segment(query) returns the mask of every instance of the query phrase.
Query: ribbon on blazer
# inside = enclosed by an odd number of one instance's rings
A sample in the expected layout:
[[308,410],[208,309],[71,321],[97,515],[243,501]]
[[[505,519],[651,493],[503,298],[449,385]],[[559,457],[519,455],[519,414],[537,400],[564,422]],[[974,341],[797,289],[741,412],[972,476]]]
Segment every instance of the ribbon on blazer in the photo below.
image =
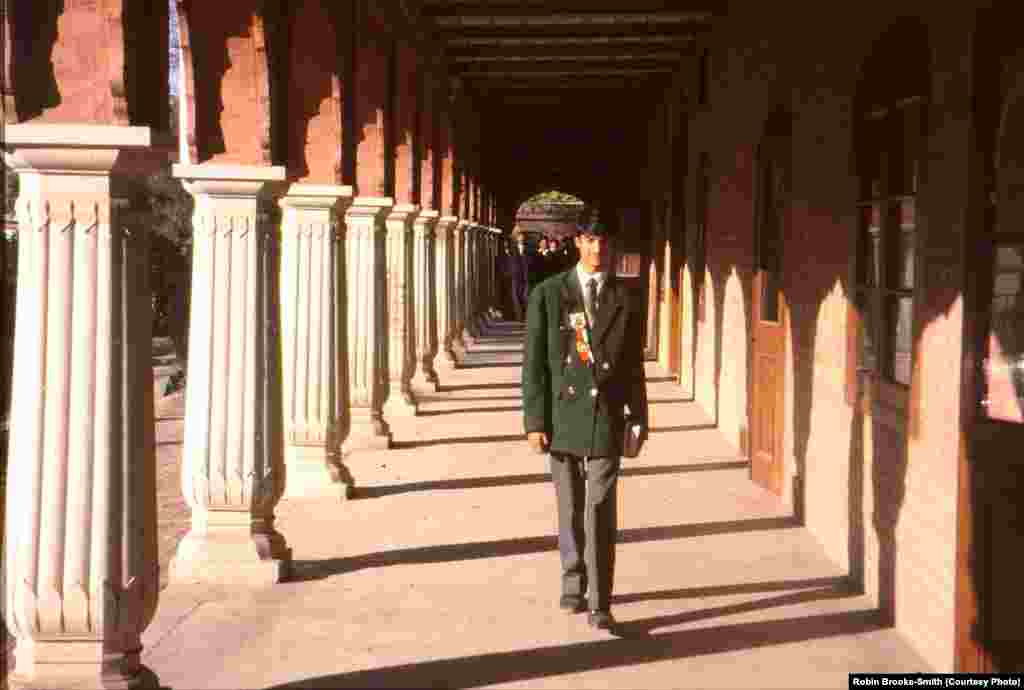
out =
[[581,361],[589,364],[592,360],[592,356],[588,331],[585,313],[581,311],[569,314],[569,320],[570,326],[575,330],[575,339],[576,349]]

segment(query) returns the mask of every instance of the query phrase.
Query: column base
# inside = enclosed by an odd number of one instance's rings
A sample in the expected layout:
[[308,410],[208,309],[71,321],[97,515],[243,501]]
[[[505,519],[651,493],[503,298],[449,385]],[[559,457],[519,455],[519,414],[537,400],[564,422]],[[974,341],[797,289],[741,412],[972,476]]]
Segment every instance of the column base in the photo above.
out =
[[342,499],[351,498],[354,490],[354,482],[348,470],[339,459],[339,453],[322,446],[298,446],[290,445],[285,447],[286,478],[285,499],[340,494]]
[[23,639],[18,641],[13,654],[15,666],[7,680],[11,690],[128,690],[155,690],[160,687],[157,676],[149,669],[139,663],[141,649],[125,654],[118,654],[103,650],[105,642],[90,640],[41,641]]
[[291,549],[286,547],[283,536],[274,530],[268,533],[252,533],[250,513],[246,511],[209,511],[210,521],[217,524],[208,525],[206,532],[197,532],[195,525],[178,545],[177,551],[170,564],[169,581],[175,584],[192,584],[196,583],[225,585],[262,586],[277,584],[287,579],[291,571]]
[[448,348],[443,348],[436,356],[433,362],[434,371],[441,372],[439,371],[450,372],[456,368],[457,361],[454,353]]
[[[418,404],[410,390],[401,390],[396,393],[391,393],[385,402],[382,409],[382,413],[386,418],[405,417],[410,417],[415,416],[418,412]],[[392,390],[396,390],[400,386],[399,382],[393,381],[391,384]]]
[[439,379],[436,373],[432,369],[427,371],[420,369],[414,376],[410,383],[413,392],[420,395],[436,393],[439,389]]
[[342,455],[346,456],[352,452],[376,450],[385,450],[391,448],[391,434],[388,426],[377,414],[370,418],[362,408],[350,409],[350,427],[348,436],[342,446]]

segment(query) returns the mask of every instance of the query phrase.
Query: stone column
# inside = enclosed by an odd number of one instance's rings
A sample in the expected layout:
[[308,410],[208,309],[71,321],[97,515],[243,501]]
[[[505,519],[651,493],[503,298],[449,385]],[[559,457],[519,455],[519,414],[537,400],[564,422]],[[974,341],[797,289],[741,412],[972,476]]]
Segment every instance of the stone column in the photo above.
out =
[[483,225],[482,230],[483,241],[481,263],[482,282],[481,289],[481,320],[483,324],[488,324],[493,317],[492,309],[494,303],[492,297],[493,251],[493,230]]
[[496,263],[497,231],[495,228],[488,227],[486,235],[487,239],[486,270],[487,281],[486,290],[486,302],[487,308],[485,312],[489,321],[497,318],[497,302],[495,261]]
[[452,227],[452,239],[450,245],[450,251],[452,255],[451,308],[452,335],[451,346],[456,358],[463,356],[467,350],[463,335],[464,331],[465,253],[466,231],[467,224],[453,216],[455,222]]
[[473,345],[479,334],[476,325],[475,314],[476,310],[475,287],[477,272],[476,252],[478,236],[477,226],[468,221],[465,225],[463,258],[464,264],[464,279],[462,297],[463,340],[467,346]]
[[434,360],[438,351],[436,304],[436,291],[434,247],[434,229],[438,221],[439,215],[438,211],[429,210],[420,212],[414,222],[414,238],[415,290],[416,358],[412,384],[414,392],[423,393],[432,393],[438,390],[439,379],[434,367]]
[[344,272],[340,225],[352,198],[352,187],[331,185],[293,184],[279,203],[282,209],[281,294],[285,463],[287,468],[286,497],[302,496],[323,490],[340,492],[343,498],[351,496],[354,481],[341,459],[340,421],[343,415],[342,407],[345,361],[342,347],[343,289],[341,282]]
[[148,242],[143,223],[127,225],[125,203],[112,200],[123,165],[144,162],[151,142],[149,128],[93,125],[6,125],[5,162],[19,174],[20,192],[17,202],[19,230],[15,337],[7,480],[3,576],[5,626],[16,639],[12,685],[45,688],[152,685],[157,679],[140,665],[141,635],[155,614],[159,592],[151,352],[152,309],[149,291]]
[[453,216],[439,218],[435,231],[435,265],[436,269],[435,292],[437,351],[434,360],[435,371],[451,370],[455,367],[456,359],[452,348],[454,311],[452,307],[453,295],[453,278],[454,264],[453,260],[454,230],[457,224],[457,218]]
[[173,165],[173,172],[194,199],[193,228],[193,263],[182,482],[184,496],[192,511],[191,528],[179,544],[170,572],[172,582],[203,582],[259,585],[279,582],[289,574],[292,552],[274,525],[274,509],[284,491],[283,418],[278,375],[277,230],[270,216],[276,184],[286,175],[282,166],[206,165]]
[[389,378],[387,399],[383,407],[385,418],[414,416],[417,412],[417,403],[411,388],[411,380],[415,366],[415,286],[412,224],[420,210],[420,206],[403,204],[393,207],[386,219],[387,235],[387,247],[386,254],[388,269],[386,282],[388,299],[387,319],[388,367]]
[[393,200],[388,197],[356,197],[345,215],[347,323],[349,414],[348,434],[343,444],[343,454],[361,450],[384,449],[390,447],[390,431],[382,416],[382,402],[384,387],[387,381],[388,356],[385,319],[387,294],[385,289],[386,233],[385,219],[391,211]]

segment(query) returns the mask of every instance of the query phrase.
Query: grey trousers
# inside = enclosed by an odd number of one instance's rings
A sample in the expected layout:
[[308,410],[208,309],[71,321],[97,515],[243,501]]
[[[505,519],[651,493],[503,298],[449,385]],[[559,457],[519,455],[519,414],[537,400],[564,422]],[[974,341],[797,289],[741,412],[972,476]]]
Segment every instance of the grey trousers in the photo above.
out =
[[616,497],[618,475],[621,462],[619,457],[585,459],[573,455],[551,453],[551,473],[556,492],[558,517],[558,540],[562,569],[562,595],[586,595],[589,610],[609,610],[613,579],[617,525]]

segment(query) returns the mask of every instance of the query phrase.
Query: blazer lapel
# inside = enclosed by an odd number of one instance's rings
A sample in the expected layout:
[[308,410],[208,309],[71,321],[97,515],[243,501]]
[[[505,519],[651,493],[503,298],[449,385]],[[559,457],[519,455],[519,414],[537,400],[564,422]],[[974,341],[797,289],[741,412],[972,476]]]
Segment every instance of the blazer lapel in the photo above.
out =
[[609,276],[601,291],[600,307],[596,316],[592,336],[594,344],[601,343],[623,305],[623,298],[621,286],[613,274]]
[[567,315],[577,311],[584,311],[582,291],[577,274],[575,270],[570,270],[564,273],[561,290],[561,303],[563,316],[567,317]]

